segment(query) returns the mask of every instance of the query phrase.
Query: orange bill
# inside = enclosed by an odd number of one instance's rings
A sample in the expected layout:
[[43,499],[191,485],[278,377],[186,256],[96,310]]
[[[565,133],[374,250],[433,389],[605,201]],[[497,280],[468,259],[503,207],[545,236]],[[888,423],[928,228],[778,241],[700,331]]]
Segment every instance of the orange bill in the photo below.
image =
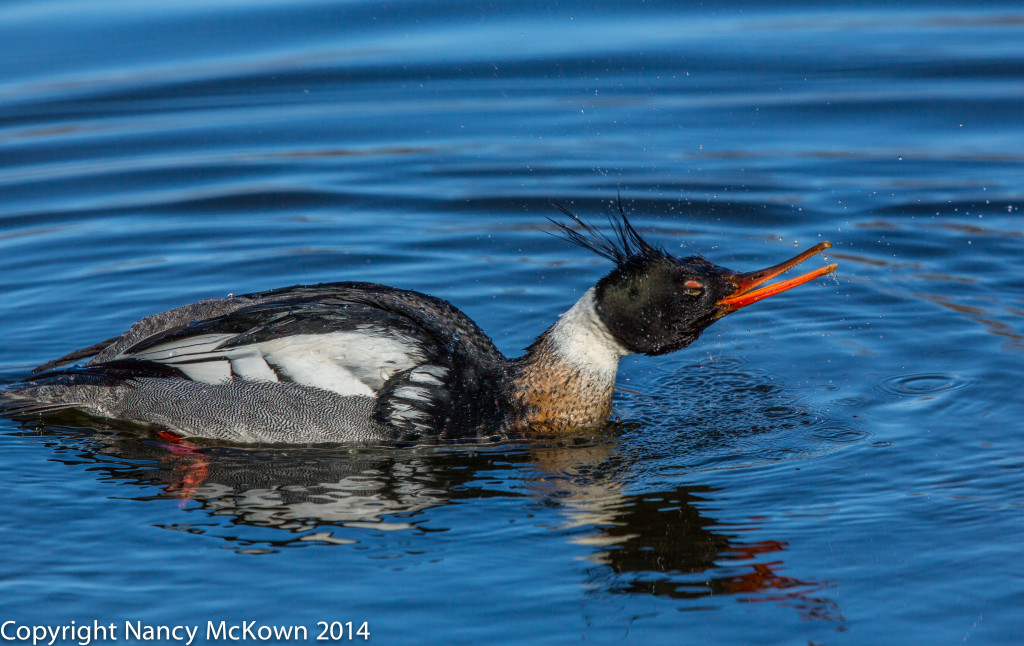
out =
[[726,308],[724,313],[729,313],[773,295],[778,294],[832,272],[837,268],[837,264],[830,264],[794,278],[754,289],[820,252],[832,246],[830,242],[825,241],[773,267],[752,272],[736,274],[729,277],[737,289],[734,293],[718,301],[718,305]]

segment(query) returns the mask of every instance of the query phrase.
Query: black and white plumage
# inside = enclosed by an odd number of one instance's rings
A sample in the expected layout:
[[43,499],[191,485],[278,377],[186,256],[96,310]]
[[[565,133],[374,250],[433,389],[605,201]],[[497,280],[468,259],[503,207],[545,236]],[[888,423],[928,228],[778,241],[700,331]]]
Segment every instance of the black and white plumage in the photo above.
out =
[[[287,288],[195,303],[141,319],[121,336],[40,366],[37,377],[8,393],[8,413],[42,412],[50,409],[77,408],[102,417],[149,424],[185,435],[245,442],[285,442],[383,440],[434,434],[436,429],[464,427],[467,414],[482,423],[488,421],[484,407],[489,399],[491,411],[504,359],[487,336],[461,312],[445,301],[418,293],[366,283],[337,283]],[[86,365],[69,367],[64,364],[92,357]]]
[[557,431],[600,422],[608,416],[619,358],[632,353],[663,354],[691,344],[705,327],[729,312],[833,270],[834,265],[759,290],[754,288],[827,246],[828,242],[770,269],[743,274],[727,271],[701,257],[677,258],[645,242],[621,212],[612,221],[612,238],[565,211],[576,227],[560,224],[564,237],[613,261],[616,267],[569,310],[518,359],[508,361],[474,322],[448,302],[419,293],[368,283],[345,282],[292,287],[195,303],[143,318],[122,335],[41,365],[29,379],[0,392],[0,411],[17,417],[73,409],[95,416],[167,430],[182,436],[241,442],[281,442],[288,443],[370,441],[491,434],[517,428]]

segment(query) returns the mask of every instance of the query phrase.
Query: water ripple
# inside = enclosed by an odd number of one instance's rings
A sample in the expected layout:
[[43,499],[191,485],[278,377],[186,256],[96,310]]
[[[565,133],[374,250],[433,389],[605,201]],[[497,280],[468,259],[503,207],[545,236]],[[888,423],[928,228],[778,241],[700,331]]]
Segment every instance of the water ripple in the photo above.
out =
[[934,397],[941,394],[970,388],[974,385],[973,381],[954,375],[939,373],[920,373],[907,375],[895,375],[882,378],[876,385],[876,389],[883,394],[899,398],[908,397]]
[[[743,364],[740,360],[727,358],[708,365],[693,365],[657,373],[645,381],[646,394],[625,391],[617,410],[630,425],[636,424],[636,434],[644,440],[628,449],[646,454],[641,461],[655,469],[671,471],[707,468],[739,468],[772,462],[803,459],[832,452],[843,446],[863,440],[870,435],[840,407],[826,408],[810,400],[804,392],[780,382],[777,377]],[[680,393],[700,392],[700,397],[681,397]]]

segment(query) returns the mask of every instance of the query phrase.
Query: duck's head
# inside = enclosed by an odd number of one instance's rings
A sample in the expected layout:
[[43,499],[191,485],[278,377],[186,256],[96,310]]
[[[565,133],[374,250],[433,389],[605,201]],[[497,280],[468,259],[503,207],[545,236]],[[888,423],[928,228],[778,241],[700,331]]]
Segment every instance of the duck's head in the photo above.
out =
[[731,312],[834,271],[838,265],[830,264],[791,279],[766,285],[771,279],[832,245],[828,242],[823,242],[775,266],[752,272],[737,272],[714,264],[702,256],[677,257],[646,242],[630,224],[620,206],[619,213],[610,218],[613,235],[607,235],[558,205],[576,226],[556,222],[564,238],[615,262],[616,268],[597,283],[594,293],[594,305],[600,319],[620,344],[631,352],[658,355],[676,351],[695,341],[706,327]]

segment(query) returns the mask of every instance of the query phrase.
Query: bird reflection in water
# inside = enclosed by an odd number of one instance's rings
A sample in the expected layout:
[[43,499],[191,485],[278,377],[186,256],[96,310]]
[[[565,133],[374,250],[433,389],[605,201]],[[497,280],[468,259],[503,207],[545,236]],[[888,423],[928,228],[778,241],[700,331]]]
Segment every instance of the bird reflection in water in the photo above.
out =
[[[460,501],[497,497],[520,498],[558,512],[559,522],[549,529],[565,534],[567,541],[591,549],[583,572],[589,589],[612,594],[641,594],[685,600],[696,609],[717,597],[736,597],[745,602],[774,602],[797,609],[806,618],[844,623],[839,607],[822,593],[828,583],[784,575],[785,540],[743,540],[743,535],[761,527],[755,522],[730,527],[706,515],[713,506],[718,490],[700,485],[677,485],[663,490],[628,493],[623,488],[635,466],[621,450],[613,427],[604,435],[551,445],[476,442],[427,446],[351,447],[237,447],[205,445],[158,436],[145,439],[125,433],[78,432],[55,443],[59,453],[72,450],[75,462],[91,452],[97,460],[97,468],[111,480],[161,488],[155,497],[147,492],[136,500],[177,499],[184,512],[232,517],[232,526],[246,525],[286,530],[286,534],[260,548],[236,532],[220,538],[235,543],[238,551],[266,551],[304,544],[354,544],[366,539],[359,534],[367,530],[418,530],[425,511]],[[210,535],[217,530],[202,522],[167,523],[166,528]]]
[[562,529],[583,528],[591,531],[571,539],[576,543],[594,547],[587,576],[604,591],[627,594],[646,594],[681,599],[698,600],[720,595],[742,595],[742,602],[772,601],[798,609],[803,617],[844,623],[841,610],[833,600],[821,594],[828,586],[825,582],[782,575],[785,566],[782,556],[789,544],[779,540],[743,541],[740,535],[760,528],[756,521],[737,524],[733,533],[718,520],[706,516],[703,510],[713,506],[717,490],[703,485],[679,485],[670,489],[638,493],[623,493],[621,475],[628,471],[629,461],[614,456],[614,444],[599,444],[593,447],[549,448],[534,451],[534,461],[557,480],[557,486],[548,481],[545,495],[557,497],[567,519]]

